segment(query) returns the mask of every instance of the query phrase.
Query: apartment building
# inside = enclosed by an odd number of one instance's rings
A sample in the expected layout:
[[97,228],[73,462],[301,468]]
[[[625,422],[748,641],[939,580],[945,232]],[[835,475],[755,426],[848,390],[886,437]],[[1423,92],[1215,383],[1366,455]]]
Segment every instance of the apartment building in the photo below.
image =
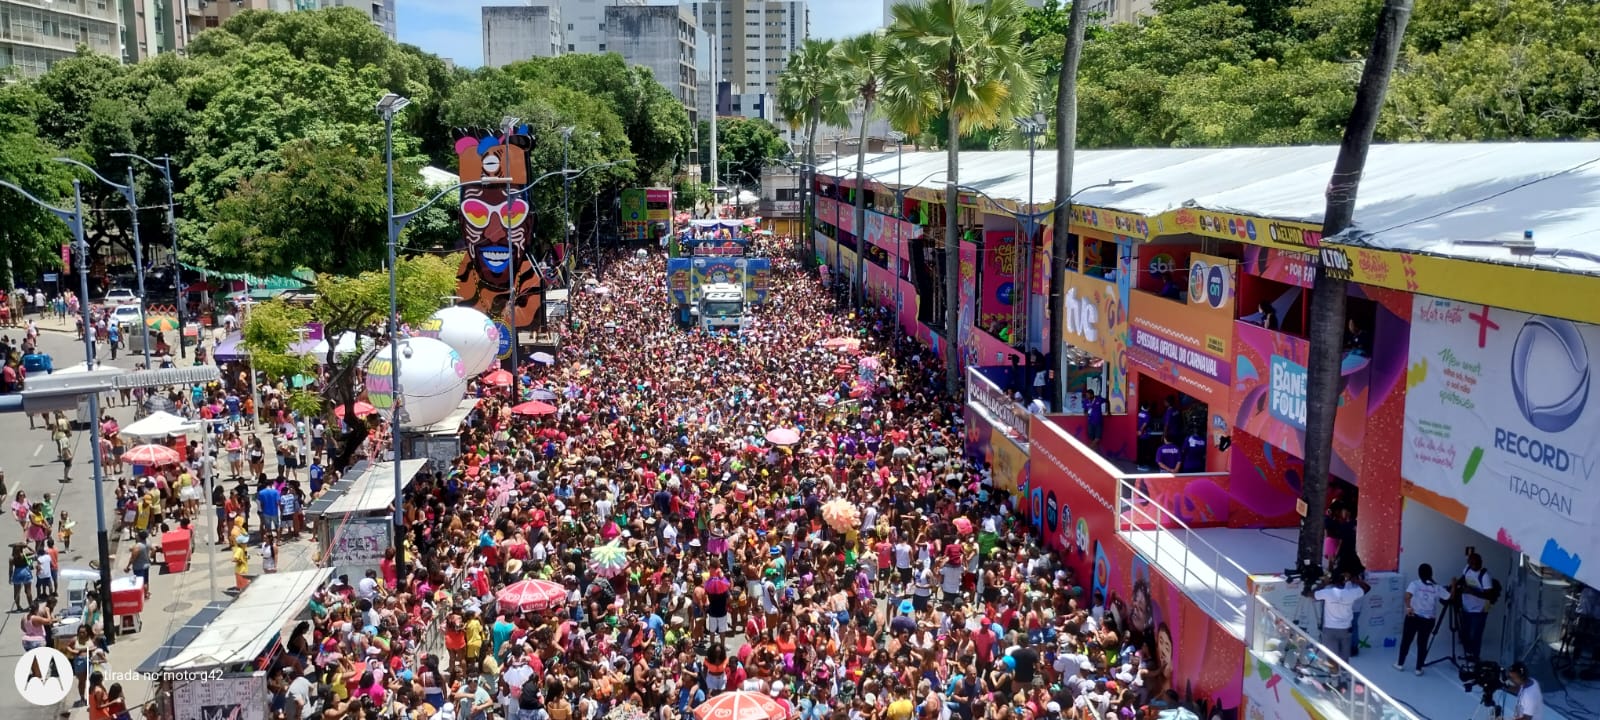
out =
[[485,65],[491,67],[501,67],[510,63],[535,57],[555,57],[563,53],[563,39],[561,5],[558,1],[544,4],[513,6],[487,6],[482,9],[483,56]]
[[[685,4],[711,38],[713,59],[711,76],[701,78],[700,116],[708,116],[713,109],[712,104],[719,95],[729,98],[746,95],[776,95],[778,82],[790,56],[809,34],[809,8],[805,0],[721,0],[714,2],[690,2]],[[728,83],[728,90],[722,94],[716,91],[718,82]]]
[[605,8],[601,25],[605,30],[605,42],[599,45],[601,52],[618,52],[629,65],[649,67],[657,80],[689,109],[692,123],[698,119],[697,37],[700,33],[694,17],[685,7],[677,5],[635,6],[610,6]]
[[44,74],[55,62],[73,55],[80,44],[100,53],[116,57],[121,57],[120,8],[118,0],[0,0],[0,79],[10,76],[29,78]]

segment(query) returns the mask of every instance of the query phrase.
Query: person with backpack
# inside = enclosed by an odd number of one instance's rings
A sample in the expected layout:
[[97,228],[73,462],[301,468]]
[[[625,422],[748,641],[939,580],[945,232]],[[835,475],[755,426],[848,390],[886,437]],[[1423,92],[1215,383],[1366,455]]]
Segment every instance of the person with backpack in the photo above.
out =
[[1464,654],[1468,660],[1475,663],[1479,660],[1488,611],[1498,598],[1500,590],[1499,581],[1492,577],[1483,566],[1482,557],[1474,551],[1468,550],[1466,566],[1454,584],[1461,603],[1462,612],[1459,636]]

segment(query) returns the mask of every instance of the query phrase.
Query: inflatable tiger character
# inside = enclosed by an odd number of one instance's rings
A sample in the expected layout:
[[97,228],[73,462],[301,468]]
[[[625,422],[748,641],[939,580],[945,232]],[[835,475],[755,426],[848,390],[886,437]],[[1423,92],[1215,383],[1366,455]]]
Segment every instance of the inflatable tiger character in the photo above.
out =
[[[464,256],[458,275],[458,293],[463,303],[513,327],[524,329],[534,327],[540,318],[543,302],[543,280],[530,253],[529,203],[526,195],[518,192],[529,182],[528,152],[533,144],[530,136],[522,134],[471,133],[459,138],[456,144],[462,183],[497,178],[510,180],[506,185],[482,185],[463,187],[461,204],[464,232]],[[510,303],[513,278],[516,290],[515,308]]]

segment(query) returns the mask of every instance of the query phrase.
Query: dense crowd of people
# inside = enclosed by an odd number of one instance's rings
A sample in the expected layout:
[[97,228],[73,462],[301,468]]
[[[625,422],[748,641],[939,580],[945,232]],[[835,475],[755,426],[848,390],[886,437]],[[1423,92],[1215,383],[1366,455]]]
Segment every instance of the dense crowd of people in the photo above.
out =
[[[660,254],[612,255],[588,292],[573,292],[569,324],[554,362],[519,367],[515,389],[472,385],[481,400],[460,431],[461,453],[449,467],[421,474],[406,491],[406,557],[389,554],[375,571],[340,577],[316,592],[311,612],[264,661],[273,718],[394,718],[543,720],[678,719],[727,691],[767,694],[788,717],[806,720],[1010,719],[1129,720],[1178,705],[1148,638],[1139,638],[1030,536],[1008,493],[992,490],[983,463],[963,456],[962,403],[944,393],[941,358],[898,330],[887,309],[853,314],[778,241],[757,242],[757,252],[773,258],[772,288],[750,327],[735,335],[678,327],[664,293],[665,259]],[[210,498],[218,517],[217,542],[232,545],[241,588],[247,585],[253,557],[276,563],[277,543],[302,529],[286,515],[285,500],[302,511],[335,476],[322,477],[324,429],[289,417],[275,435],[279,479],[263,477],[258,435],[222,434],[213,454],[195,453],[196,476],[175,475],[133,501],[128,532],[155,527],[159,507],[187,520],[198,512],[198,487],[220,488],[230,474],[260,479]],[[178,409],[238,423],[245,394],[227,382],[196,399],[175,398]],[[526,580],[554,582],[559,592],[543,601],[504,602],[503,593]],[[90,720],[116,717],[108,688],[89,679]],[[558,407],[554,414],[523,416],[511,408],[532,398]],[[599,562],[598,548],[626,558]],[[310,463],[304,486],[293,471]]]
[[[598,280],[608,292],[574,293],[571,326],[554,364],[521,367],[518,398],[489,387],[461,435],[462,453],[447,472],[422,479],[409,490],[407,556],[400,578],[392,555],[366,577],[339,580],[318,598],[319,619],[296,630],[270,680],[276,710],[286,718],[413,717],[561,720],[615,717],[683,718],[720,693],[742,689],[769,695],[789,716],[806,720],[1029,717],[1110,720],[1149,716],[1176,703],[1141,639],[1121,630],[1117,613],[1092,606],[1076,579],[1028,536],[1006,493],[990,492],[986,468],[962,457],[961,405],[943,393],[940,358],[895,330],[886,313],[850,314],[778,246],[772,292],[753,326],[737,336],[677,327],[665,302],[663,257],[618,256]],[[560,595],[546,603],[512,606],[499,595],[529,578],[557,583]],[[535,418],[512,414],[510,407],[528,398],[547,398],[560,412]],[[614,543],[626,553],[625,566],[599,563],[595,548]],[[856,512],[843,521],[826,516],[826,504],[843,500]],[[797,430],[798,442],[776,445],[767,435],[777,428]],[[857,371],[863,358],[876,359],[869,383]]]

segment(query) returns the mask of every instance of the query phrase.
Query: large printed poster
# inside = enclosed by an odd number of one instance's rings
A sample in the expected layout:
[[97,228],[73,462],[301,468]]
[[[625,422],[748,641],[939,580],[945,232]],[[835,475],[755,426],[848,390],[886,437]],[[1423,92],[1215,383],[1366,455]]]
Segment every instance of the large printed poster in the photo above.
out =
[[1067,343],[1103,361],[1104,392],[1111,414],[1118,415],[1127,413],[1128,395],[1126,370],[1128,346],[1128,303],[1116,283],[1069,271],[1063,279],[1064,302],[1061,326],[1055,329]]
[[[474,307],[492,319],[523,329],[534,327],[542,312],[544,279],[534,258],[529,225],[530,206],[521,189],[528,182],[531,139],[525,126],[509,134],[467,134],[457,140],[456,146],[462,183],[498,180],[502,183],[463,186],[460,204],[463,219],[463,258],[458,274],[458,293],[464,305]],[[514,306],[510,301],[514,286],[516,299]]]
[[[1585,583],[1600,584],[1600,564],[1584,564],[1584,559],[1600,553],[1600,494],[1593,485],[1600,466],[1600,404],[1591,408],[1592,353],[1600,351],[1600,327],[1419,295],[1414,298],[1402,469],[1404,477],[1424,489],[1463,506],[1466,525]],[[1444,509],[1446,515],[1460,517],[1462,509]]]
[[1011,324],[1014,319],[1014,303],[1020,300],[1016,280],[1018,246],[1015,233],[1010,229],[998,230],[986,230],[983,235],[981,284],[979,303],[979,326],[986,328]]
[[1185,394],[1207,403],[1214,414],[1227,406],[1232,378],[1231,348],[1234,322],[1209,307],[1170,300],[1146,293],[1135,293],[1129,323],[1131,359],[1148,370],[1153,377]]

